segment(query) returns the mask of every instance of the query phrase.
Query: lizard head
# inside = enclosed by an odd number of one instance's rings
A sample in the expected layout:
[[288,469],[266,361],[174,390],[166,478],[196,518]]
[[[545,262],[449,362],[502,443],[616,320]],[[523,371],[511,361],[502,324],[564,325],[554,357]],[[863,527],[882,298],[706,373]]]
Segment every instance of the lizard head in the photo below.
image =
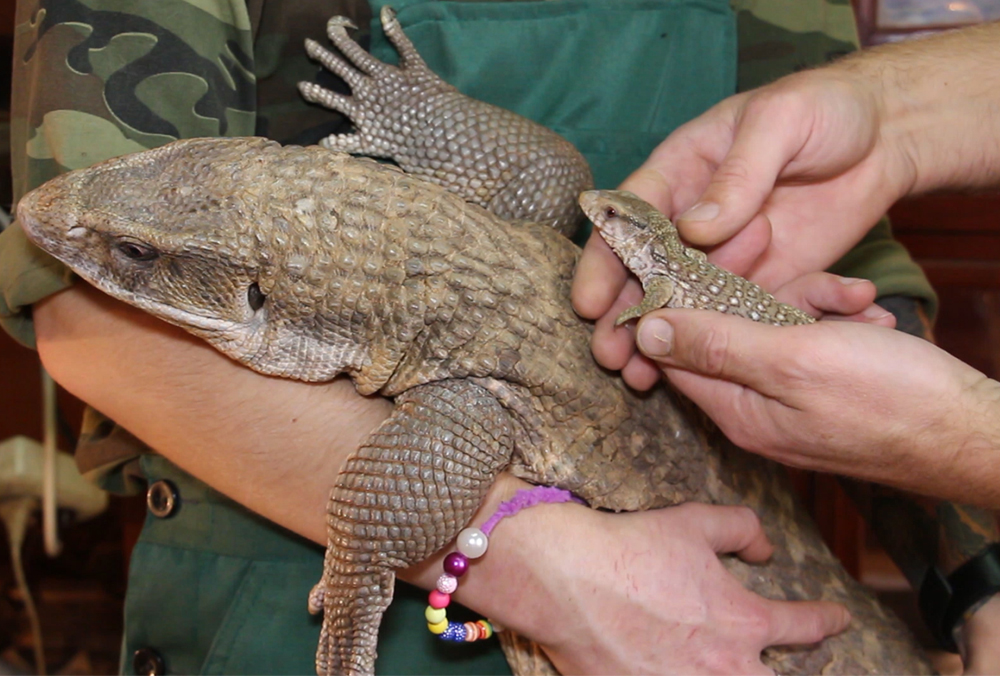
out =
[[193,139],[118,158],[59,176],[23,197],[18,206],[18,220],[30,240],[66,264],[80,276],[108,294],[200,336],[231,357],[263,372],[301,367],[264,354],[288,348],[299,337],[290,335],[288,318],[268,298],[282,266],[266,243],[275,234],[256,226],[268,200],[268,177],[261,173],[259,157],[278,145],[261,139]]
[[632,193],[624,191],[592,190],[581,194],[579,198],[581,208],[604,240],[629,269],[642,278],[644,269],[652,262],[651,249],[659,243],[663,228],[675,231],[667,218],[650,205]]

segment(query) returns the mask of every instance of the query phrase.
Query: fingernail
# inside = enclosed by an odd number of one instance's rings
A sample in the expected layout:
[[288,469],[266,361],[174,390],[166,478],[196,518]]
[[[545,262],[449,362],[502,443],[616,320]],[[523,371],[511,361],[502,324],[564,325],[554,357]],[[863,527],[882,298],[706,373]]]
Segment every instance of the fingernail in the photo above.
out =
[[838,277],[840,283],[846,286],[852,285],[868,281],[868,280],[861,278]]
[[872,305],[863,311],[863,316],[869,319],[876,320],[885,318],[891,315],[891,313],[877,305]]
[[704,202],[695,205],[680,216],[678,220],[697,221],[707,221],[716,218],[720,212],[720,208],[718,204],[711,202]]
[[651,357],[661,357],[669,355],[672,349],[673,333],[672,327],[667,321],[660,319],[649,319],[641,324],[637,337],[637,343],[642,352]]

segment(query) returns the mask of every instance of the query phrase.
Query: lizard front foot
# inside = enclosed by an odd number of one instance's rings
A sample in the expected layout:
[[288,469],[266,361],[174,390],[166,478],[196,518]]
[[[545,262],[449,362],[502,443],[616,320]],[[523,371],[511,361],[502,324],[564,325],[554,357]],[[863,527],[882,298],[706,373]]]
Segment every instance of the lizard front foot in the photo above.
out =
[[644,298],[640,304],[628,308],[619,315],[615,322],[615,326],[619,326],[630,320],[640,317],[652,311],[666,306],[674,294],[674,285],[668,277],[651,277],[644,288]]

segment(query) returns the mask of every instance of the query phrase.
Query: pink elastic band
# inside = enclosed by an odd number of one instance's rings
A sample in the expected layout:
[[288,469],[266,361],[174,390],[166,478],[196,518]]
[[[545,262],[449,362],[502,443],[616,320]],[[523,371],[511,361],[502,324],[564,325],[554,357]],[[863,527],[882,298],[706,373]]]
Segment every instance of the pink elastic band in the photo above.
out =
[[495,512],[479,529],[489,537],[492,530],[503,518],[515,515],[521,510],[545,503],[555,503],[576,502],[584,505],[584,501],[574,495],[569,491],[555,487],[543,486],[536,486],[530,489],[518,490],[514,497],[500,504]]

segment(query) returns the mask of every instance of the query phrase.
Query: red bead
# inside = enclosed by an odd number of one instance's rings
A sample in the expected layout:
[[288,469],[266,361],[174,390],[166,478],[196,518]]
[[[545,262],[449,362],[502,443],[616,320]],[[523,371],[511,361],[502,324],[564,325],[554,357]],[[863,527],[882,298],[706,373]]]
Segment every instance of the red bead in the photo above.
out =
[[434,590],[429,593],[428,603],[432,608],[439,609],[446,608],[450,602],[450,594],[445,594],[437,590]]
[[467,572],[469,564],[468,558],[459,552],[452,552],[446,556],[443,566],[445,572],[457,578],[462,576]]

